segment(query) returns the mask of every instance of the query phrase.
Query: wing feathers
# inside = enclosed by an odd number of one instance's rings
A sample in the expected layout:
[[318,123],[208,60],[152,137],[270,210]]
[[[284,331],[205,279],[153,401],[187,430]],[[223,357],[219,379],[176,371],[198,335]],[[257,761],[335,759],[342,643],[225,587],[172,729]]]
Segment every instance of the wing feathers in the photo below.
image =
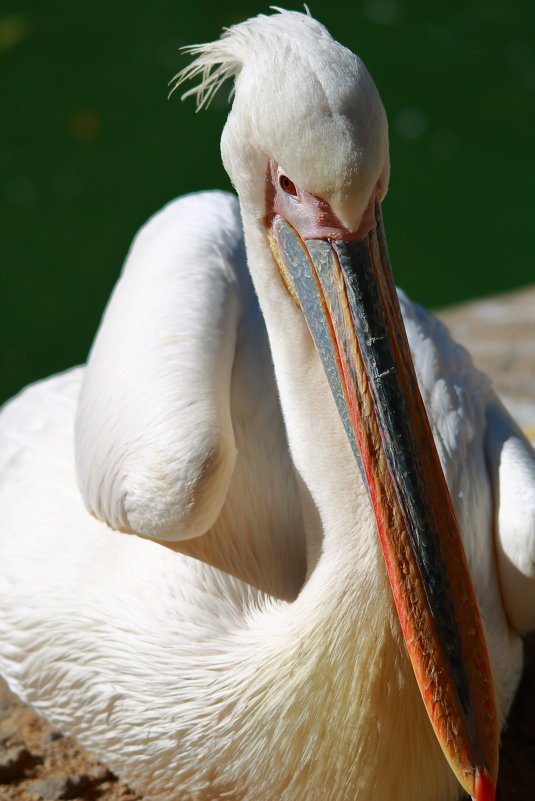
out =
[[235,463],[235,446],[229,407],[230,383],[238,323],[241,311],[240,263],[245,261],[237,199],[225,193],[213,192],[181,197],[152,218],[137,236],[105,314],[91,353],[81,392],[76,428],[77,471],[80,488],[89,511],[112,527],[167,541],[202,535],[216,519],[224,501]]
[[519,633],[524,634],[535,629],[535,452],[526,438],[501,404],[497,401],[487,406],[486,452],[493,485],[495,513],[497,560],[504,605],[510,622]]

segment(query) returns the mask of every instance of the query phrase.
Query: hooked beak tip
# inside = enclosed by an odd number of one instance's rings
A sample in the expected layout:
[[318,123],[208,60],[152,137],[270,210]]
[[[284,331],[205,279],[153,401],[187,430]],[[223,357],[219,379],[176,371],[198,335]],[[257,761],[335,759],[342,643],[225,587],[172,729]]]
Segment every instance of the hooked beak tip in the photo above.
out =
[[475,796],[473,797],[473,801],[495,801],[496,797],[496,788],[494,782],[486,770],[479,771],[477,770],[474,786]]

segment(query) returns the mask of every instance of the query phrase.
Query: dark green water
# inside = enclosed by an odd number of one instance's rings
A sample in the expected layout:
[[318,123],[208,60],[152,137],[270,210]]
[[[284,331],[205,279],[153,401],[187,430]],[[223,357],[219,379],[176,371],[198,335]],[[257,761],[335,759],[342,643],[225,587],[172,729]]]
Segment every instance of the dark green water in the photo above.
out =
[[[208,3],[152,2],[49,0],[7,3],[0,0],[0,74],[2,81],[0,113],[0,398],[7,397],[29,381],[83,361],[134,232],[149,215],[174,196],[197,189],[229,186],[219,161],[218,138],[227,112],[221,95],[210,110],[195,115],[192,101],[166,100],[168,79],[186,62],[176,51],[180,45],[216,38],[222,27],[269,8],[256,2],[230,0]],[[398,284],[425,305],[438,306],[515,287],[535,280],[532,238],[535,180],[535,3],[531,0],[479,0],[440,2],[369,0],[359,3],[311,3],[311,11],[338,39],[362,56],[378,85],[391,121],[392,185],[384,209],[391,254]]]

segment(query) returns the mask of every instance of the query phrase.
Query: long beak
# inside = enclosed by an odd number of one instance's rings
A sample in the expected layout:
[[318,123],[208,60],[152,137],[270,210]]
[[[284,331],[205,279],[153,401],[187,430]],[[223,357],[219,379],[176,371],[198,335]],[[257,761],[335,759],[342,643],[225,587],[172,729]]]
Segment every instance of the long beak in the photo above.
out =
[[304,240],[282,217],[274,217],[271,228],[271,246],[289,290],[302,309],[324,367],[353,452],[368,485],[389,578],[407,649],[425,706],[444,754],[463,788],[477,801],[494,800],[498,763],[498,730],[494,693],[485,638],[456,518],[418,385],[393,282],[379,204],[376,206],[376,226],[364,241]]

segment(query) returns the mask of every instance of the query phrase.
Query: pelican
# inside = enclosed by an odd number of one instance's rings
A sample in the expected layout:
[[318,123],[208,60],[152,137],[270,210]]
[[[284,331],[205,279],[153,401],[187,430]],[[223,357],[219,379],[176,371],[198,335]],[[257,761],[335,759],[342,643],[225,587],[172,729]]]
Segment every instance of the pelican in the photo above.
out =
[[381,212],[389,177],[387,120],[377,89],[361,61],[307,14],[278,11],[234,25],[217,41],[189,49],[195,60],[176,80],[200,79],[191,91],[203,107],[226,78],[234,78],[234,99],[221,139],[222,160],[239,197],[216,191],[181,197],[156,214],[137,235],[85,365],[32,386],[5,407],[0,418],[0,670],[13,689],[58,728],[74,736],[145,797],[157,801],[410,801],[454,801],[464,788],[476,801],[493,801],[498,768],[498,738],[523,667],[521,635],[535,627],[535,454],[482,375],[441,324],[393,288]]

